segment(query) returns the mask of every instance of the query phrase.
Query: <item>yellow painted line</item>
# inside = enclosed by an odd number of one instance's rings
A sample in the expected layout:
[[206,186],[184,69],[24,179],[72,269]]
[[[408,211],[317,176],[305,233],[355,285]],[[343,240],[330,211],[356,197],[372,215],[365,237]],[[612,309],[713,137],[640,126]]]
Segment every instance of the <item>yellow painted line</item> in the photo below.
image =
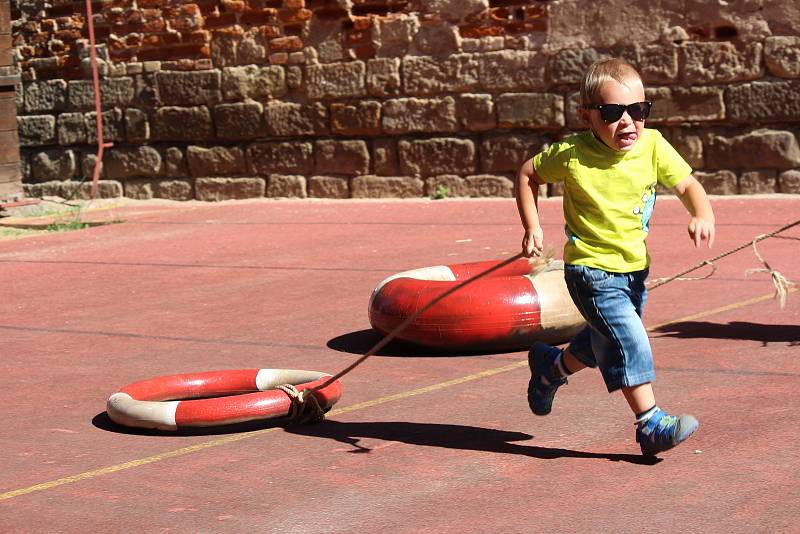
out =
[[[665,326],[678,323],[690,321],[713,315],[740,308],[775,298],[775,294],[771,293],[742,301],[701,312],[683,317],[659,324],[653,325],[647,328],[647,331],[654,331]],[[793,292],[798,291],[798,288],[789,288],[787,292]]]
[[[281,427],[274,427],[247,433],[231,435],[194,445],[167,452],[66,477],[7,492],[0,494],[0,501],[65,485],[169,459],[255,437],[281,429]],[[339,415],[390,402],[423,394],[502,373],[527,365],[527,360],[515,362],[515,363],[432,385],[371,400],[335,410],[330,411],[328,415]]]
[[23,495],[46,490],[59,486],[73,483],[124,470],[145,465],[167,459],[181,456],[202,450],[226,444],[250,437],[254,434],[260,434],[275,430],[278,428],[263,429],[252,434],[245,434],[233,435],[207,442],[147,457],[70,476],[46,482],[0,494],[0,501],[9,499]]
[[518,361],[502,367],[492,369],[444,382],[412,390],[353,405],[337,410],[332,410],[328,415],[337,415],[351,412],[385,403],[435,391],[467,382],[503,373],[527,365],[527,359]]
[[[173,458],[259,436],[282,429],[280,426],[247,433],[231,435],[190,446],[123,463],[101,468],[7,492],[0,494],[0,501],[7,500],[24,495],[47,490],[63,485],[69,484]],[[333,410],[327,415],[332,416],[344,414],[390,402],[420,395],[507,372],[527,365],[527,360],[521,360],[514,363],[447,381],[391,395]],[[679,318],[674,320],[648,327],[648,332],[671,324],[688,321],[740,308],[774,298],[774,293],[761,296]],[[791,288],[792,293],[798,289]]]

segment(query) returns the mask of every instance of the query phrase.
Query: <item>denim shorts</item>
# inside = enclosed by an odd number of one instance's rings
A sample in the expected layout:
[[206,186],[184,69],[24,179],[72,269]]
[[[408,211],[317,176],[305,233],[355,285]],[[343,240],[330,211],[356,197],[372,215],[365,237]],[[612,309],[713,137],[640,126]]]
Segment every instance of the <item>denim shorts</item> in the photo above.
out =
[[587,327],[578,333],[570,343],[569,348],[573,355],[585,365],[599,368],[609,392],[625,387],[630,387],[655,381],[655,372],[651,348],[647,332],[642,321],[643,308],[647,297],[645,283],[649,270],[626,273],[614,273],[589,267],[566,264],[565,269],[566,285],[575,304],[587,322]]

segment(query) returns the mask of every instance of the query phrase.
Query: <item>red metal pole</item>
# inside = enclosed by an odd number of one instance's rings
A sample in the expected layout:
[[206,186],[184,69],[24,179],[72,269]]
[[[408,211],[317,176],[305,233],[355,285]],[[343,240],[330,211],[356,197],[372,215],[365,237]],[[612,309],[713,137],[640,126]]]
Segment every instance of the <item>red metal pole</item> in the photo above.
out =
[[90,56],[92,71],[95,98],[96,120],[98,148],[97,157],[94,168],[91,193],[91,199],[96,198],[99,176],[105,147],[112,147],[113,143],[104,143],[102,120],[102,108],[98,69],[93,21],[93,13],[91,3],[92,0],[86,0],[86,8],[89,33],[90,47]]

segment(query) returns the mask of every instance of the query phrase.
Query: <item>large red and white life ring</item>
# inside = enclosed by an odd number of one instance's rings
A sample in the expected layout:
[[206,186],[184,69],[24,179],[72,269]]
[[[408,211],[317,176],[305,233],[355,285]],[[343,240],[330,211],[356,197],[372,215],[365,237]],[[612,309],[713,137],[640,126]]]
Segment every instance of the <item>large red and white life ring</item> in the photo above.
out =
[[[110,396],[107,402],[107,413],[114,422],[126,426],[167,430],[176,430],[183,427],[206,427],[287,416],[292,411],[293,401],[290,395],[276,387],[291,384],[300,392],[323,385],[331,375],[314,371],[279,369],[246,369],[236,370],[214,371],[164,376],[129,384]],[[321,409],[326,410],[338,401],[342,391],[340,382],[336,380],[324,388],[311,392]]]
[[[453,293],[420,315],[404,330],[397,335],[397,339],[415,344],[449,350],[476,351],[525,350],[535,341],[556,344],[565,343],[584,326],[585,322],[570,298],[563,276],[563,262],[554,262],[544,271],[532,277],[530,261],[523,258],[507,265]],[[486,261],[445,266],[433,266],[397,273],[381,281],[373,291],[369,305],[369,319],[372,327],[385,335],[437,297],[457,284],[500,263],[499,261]]]

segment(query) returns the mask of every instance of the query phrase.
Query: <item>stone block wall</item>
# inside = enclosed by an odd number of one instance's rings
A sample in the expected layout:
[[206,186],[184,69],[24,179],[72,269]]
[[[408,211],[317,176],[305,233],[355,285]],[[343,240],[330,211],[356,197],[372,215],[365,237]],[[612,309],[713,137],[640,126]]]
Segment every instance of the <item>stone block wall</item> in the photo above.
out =
[[[579,129],[577,88],[585,67],[600,57],[624,56],[641,71],[654,106],[648,126],[660,129],[690,162],[709,191],[716,194],[800,193],[800,4],[793,0],[734,0],[726,2],[695,0],[527,0],[96,0],[92,5],[100,58],[103,137],[115,144],[104,153],[100,193],[130,197],[215,200],[257,197],[383,198],[428,196],[513,196],[513,175],[522,162],[544,146]],[[23,178],[28,195],[63,195],[94,170],[97,131],[83,2],[67,0],[12,0],[13,53],[22,78],[16,100]]]

